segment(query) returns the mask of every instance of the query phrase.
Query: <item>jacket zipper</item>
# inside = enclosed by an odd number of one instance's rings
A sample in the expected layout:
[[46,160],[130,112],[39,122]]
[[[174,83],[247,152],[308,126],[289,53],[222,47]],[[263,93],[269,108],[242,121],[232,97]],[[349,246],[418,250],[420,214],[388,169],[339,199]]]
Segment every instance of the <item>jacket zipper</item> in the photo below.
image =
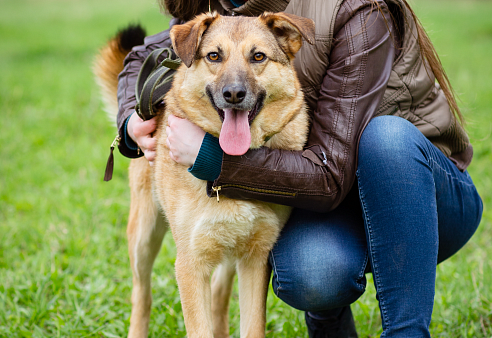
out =
[[219,202],[219,191],[221,190],[221,186],[215,187],[216,186],[212,186],[212,190],[216,193],[217,198],[217,202]]
[[231,187],[238,188],[250,191],[268,194],[272,194],[279,195],[295,197],[296,193],[285,192],[266,189],[254,188],[241,185],[233,184],[223,184],[225,185],[217,186],[212,186],[212,191],[216,193],[217,195],[217,202],[219,202],[219,191],[223,188]]

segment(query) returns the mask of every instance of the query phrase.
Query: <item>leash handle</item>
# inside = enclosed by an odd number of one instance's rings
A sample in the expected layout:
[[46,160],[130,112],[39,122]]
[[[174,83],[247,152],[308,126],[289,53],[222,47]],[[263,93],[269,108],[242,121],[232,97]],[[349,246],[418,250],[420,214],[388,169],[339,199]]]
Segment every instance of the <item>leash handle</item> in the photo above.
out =
[[[144,120],[148,120],[156,115],[157,106],[161,103],[164,97],[171,87],[174,74],[181,63],[181,61],[176,55],[171,48],[160,48],[151,52],[142,65],[138,75],[135,91],[137,103],[135,109],[139,117]],[[159,62],[158,61],[165,53],[165,57],[163,61]]]
[[[157,107],[162,101],[164,97],[171,87],[172,81],[174,74],[182,62],[170,48],[160,48],[151,52],[144,62],[139,72],[135,88],[136,99],[137,103],[135,109],[139,117],[146,121],[156,116]],[[114,149],[122,139],[117,134],[110,148],[110,154],[107,163],[104,177],[104,181],[111,181],[114,167],[114,158],[113,153]],[[158,61],[162,56],[166,53],[163,61],[159,63]]]

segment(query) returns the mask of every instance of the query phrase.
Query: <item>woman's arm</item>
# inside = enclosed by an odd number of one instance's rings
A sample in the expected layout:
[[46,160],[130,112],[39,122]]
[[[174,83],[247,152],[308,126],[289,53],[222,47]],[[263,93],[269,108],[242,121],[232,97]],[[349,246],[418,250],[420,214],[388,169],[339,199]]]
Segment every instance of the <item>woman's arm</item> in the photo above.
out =
[[[244,156],[231,156],[224,154],[221,174],[209,187],[208,193],[213,196],[220,186],[219,193],[231,198],[260,200],[323,212],[333,210],[344,198],[354,183],[357,164],[357,145],[363,130],[374,115],[386,88],[395,54],[395,43],[389,30],[394,31],[391,17],[384,2],[379,3],[384,16],[367,2],[349,0],[344,2],[337,16],[333,45],[330,56],[330,63],[322,84],[316,109],[313,114],[310,134],[306,150],[302,152],[297,152],[264,148],[248,151]],[[354,8],[354,3],[360,4],[359,8]]]

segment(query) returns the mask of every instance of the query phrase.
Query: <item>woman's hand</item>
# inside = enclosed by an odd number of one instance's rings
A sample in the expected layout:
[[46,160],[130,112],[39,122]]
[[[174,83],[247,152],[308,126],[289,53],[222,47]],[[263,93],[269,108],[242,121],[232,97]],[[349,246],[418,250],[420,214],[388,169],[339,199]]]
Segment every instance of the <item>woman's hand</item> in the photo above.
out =
[[151,166],[155,158],[156,140],[154,136],[153,138],[153,133],[156,129],[156,119],[155,117],[149,120],[144,121],[135,113],[133,113],[130,118],[127,125],[127,131],[129,135],[132,139],[139,147],[148,161]]
[[179,118],[171,114],[168,118],[168,126],[166,127],[167,139],[166,141],[171,159],[180,164],[191,167],[194,163],[199,151],[205,135],[205,131],[191,122],[185,119]]

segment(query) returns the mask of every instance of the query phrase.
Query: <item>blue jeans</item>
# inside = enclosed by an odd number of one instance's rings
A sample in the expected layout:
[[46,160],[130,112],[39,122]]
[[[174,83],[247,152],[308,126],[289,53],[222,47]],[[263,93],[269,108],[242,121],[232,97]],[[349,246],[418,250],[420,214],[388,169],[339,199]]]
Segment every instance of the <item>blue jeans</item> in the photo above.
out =
[[481,219],[483,204],[468,173],[462,172],[414,126],[402,118],[386,116],[373,118],[363,133],[359,146],[357,176],[358,182],[339,207],[329,213],[323,214],[298,209],[294,210],[270,256],[273,273],[272,285],[277,296],[295,308],[313,313],[317,317],[323,318],[354,302],[363,294],[366,284],[365,273],[372,272],[379,302],[383,328],[382,337],[430,337],[429,328],[432,313],[435,289],[436,265],[458,251],[473,235]]

